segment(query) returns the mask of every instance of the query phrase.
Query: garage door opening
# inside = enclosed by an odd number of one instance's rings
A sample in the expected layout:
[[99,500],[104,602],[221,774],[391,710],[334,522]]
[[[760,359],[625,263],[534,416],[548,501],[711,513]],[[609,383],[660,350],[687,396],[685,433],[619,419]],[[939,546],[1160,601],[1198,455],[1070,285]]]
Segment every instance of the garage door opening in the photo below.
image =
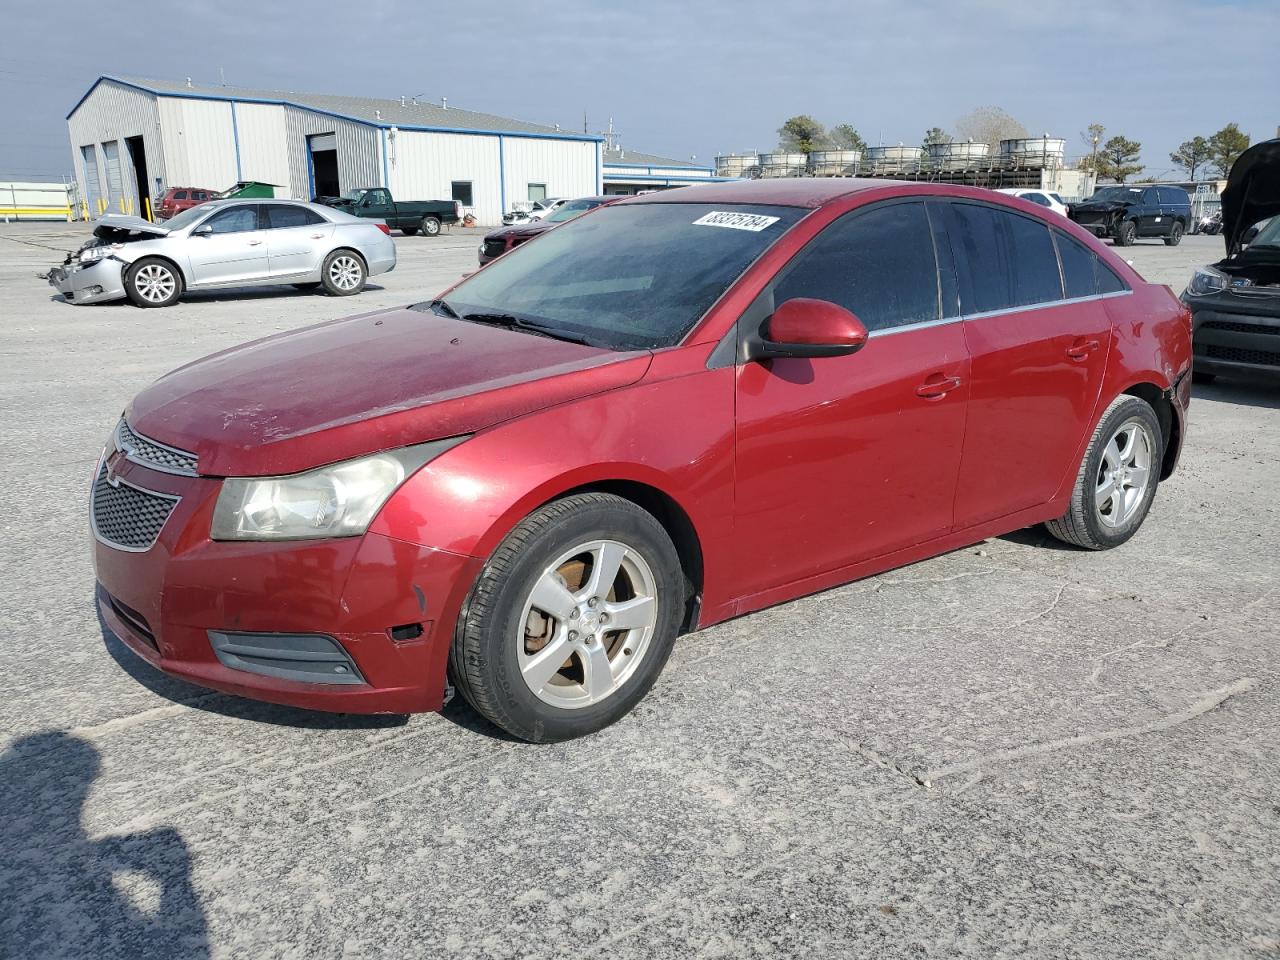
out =
[[312,135],[307,138],[311,180],[311,199],[321,197],[336,197],[341,194],[336,153],[336,137],[334,133]]
[[154,213],[144,199],[149,197],[149,179],[143,138],[139,136],[126,138],[126,143],[134,174],[135,188],[137,200],[137,205],[136,215],[148,218],[154,218]]

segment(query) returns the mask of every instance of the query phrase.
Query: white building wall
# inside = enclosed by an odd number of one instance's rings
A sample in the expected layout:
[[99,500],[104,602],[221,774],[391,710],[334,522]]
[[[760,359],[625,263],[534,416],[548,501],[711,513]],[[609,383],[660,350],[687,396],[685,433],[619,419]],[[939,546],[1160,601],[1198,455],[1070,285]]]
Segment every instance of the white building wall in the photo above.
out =
[[680,179],[707,179],[713,177],[713,171],[695,168],[623,165],[610,163],[605,166],[604,173],[608,176],[656,176]]
[[447,200],[452,198],[452,182],[469,181],[472,185],[472,211],[482,225],[500,224],[502,213],[499,142],[497,136],[451,134],[396,130],[387,132],[389,184],[393,196],[407,200]]
[[367,124],[344,120],[310,110],[285,106],[285,116],[289,174],[289,196],[302,199],[310,199],[311,184],[308,163],[308,135],[335,133],[340,190],[345,191],[353,188],[383,185],[379,130]]
[[235,139],[230,102],[186,98],[158,97],[159,117],[167,161],[168,180],[166,186],[184,186],[223,190],[236,183]]
[[237,179],[258,181],[277,185],[285,189],[277,191],[283,196],[294,196],[289,165],[285,108],[280,105],[235,102],[233,106],[235,115],[240,169]]
[[[81,196],[108,196],[105,176],[106,168],[101,146],[104,142],[119,140],[122,155],[127,159],[126,137],[142,136],[151,188],[154,195],[156,178],[167,186],[167,158],[162,147],[156,98],[152,95],[112,81],[101,81],[68,118],[68,129],[76,178]],[[87,189],[81,146],[93,145],[97,158],[98,183],[91,190]],[[127,169],[127,191],[135,202],[132,169],[130,165]],[[91,210],[89,215],[97,217],[97,210]]]
[[529,183],[545,183],[547,197],[576,197],[593,195],[601,193],[601,143],[594,141],[577,141],[503,136],[503,158],[505,173],[505,198],[507,209],[515,202],[527,200]]

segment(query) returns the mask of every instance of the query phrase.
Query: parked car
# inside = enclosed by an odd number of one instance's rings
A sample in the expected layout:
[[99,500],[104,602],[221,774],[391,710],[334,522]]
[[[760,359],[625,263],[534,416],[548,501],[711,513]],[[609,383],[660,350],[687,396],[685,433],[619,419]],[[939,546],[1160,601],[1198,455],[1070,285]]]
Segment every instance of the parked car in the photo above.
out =
[[1097,237],[1110,237],[1116,246],[1130,246],[1139,238],[1160,237],[1167,246],[1177,246],[1190,225],[1191,209],[1189,194],[1180,187],[1119,185],[1101,188],[1085,202],[1070,205],[1069,217]]
[[1040,522],[1062,541],[1095,550],[1119,546],[1135,534],[1182,448],[1191,369],[1190,316],[1166,286],[1146,282],[1117,256],[1070,222],[978,188],[907,182],[799,178],[706,184],[624,200],[564,224],[474,273],[436,299],[279,334],[180,367],[131,401],[96,467],[90,508],[100,616],[131,650],[161,670],[213,689],[295,706],[355,713],[438,710],[455,687],[489,720],[520,739],[550,742],[598,730],[629,712],[656,681],[679,634]]
[[395,245],[385,224],[360,220],[340,211],[300,201],[214,201],[189,209],[160,225],[137,217],[109,215],[97,220],[93,238],[43,276],[70,302],[83,305],[128,297],[138,307],[171,306],[188,290],[287,284],[303,289],[323,288],[335,297],[356,294],[364,288],[367,277],[391,271],[396,265]]
[[596,207],[614,202],[623,198],[616,196],[597,196],[575,199],[564,204],[543,219],[500,228],[486,235],[479,248],[479,262],[481,266],[562,222],[571,220]]
[[172,187],[165,192],[155,212],[161,219],[169,219],[187,209],[215,199],[215,191],[202,188],[182,187]]
[[358,217],[383,220],[391,229],[400,229],[405,236],[414,236],[420,231],[427,236],[439,236],[443,224],[457,224],[462,218],[462,207],[457,201],[395,201],[388,189],[378,187],[351,189],[338,198],[323,198],[322,203]]
[[1068,207],[1056,193],[1037,189],[1021,188],[999,189],[997,192],[1019,197],[1046,208],[1050,209],[1064,217],[1068,216]]
[[1196,380],[1209,383],[1219,375],[1245,372],[1280,376],[1280,138],[1254,144],[1234,162],[1221,199],[1221,228],[1226,248],[1226,258],[1196,270],[1182,297],[1193,313]]
[[540,220],[553,213],[569,202],[571,198],[549,198],[535,204],[529,212],[528,216],[530,220]]

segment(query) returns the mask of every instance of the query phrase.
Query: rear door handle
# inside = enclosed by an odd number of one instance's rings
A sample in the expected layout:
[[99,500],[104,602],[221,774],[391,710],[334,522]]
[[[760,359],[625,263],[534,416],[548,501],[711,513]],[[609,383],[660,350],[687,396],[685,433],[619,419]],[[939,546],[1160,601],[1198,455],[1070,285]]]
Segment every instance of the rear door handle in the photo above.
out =
[[1066,353],[1069,358],[1077,360],[1082,360],[1088,357],[1090,353],[1098,349],[1100,345],[1099,341],[1095,339],[1078,339],[1067,349]]
[[957,377],[948,377],[941,374],[934,374],[916,388],[916,394],[920,397],[926,399],[940,399],[952,390],[960,386],[961,380]]
[[254,246],[260,245],[263,241],[259,239],[257,240],[249,240],[247,245]]

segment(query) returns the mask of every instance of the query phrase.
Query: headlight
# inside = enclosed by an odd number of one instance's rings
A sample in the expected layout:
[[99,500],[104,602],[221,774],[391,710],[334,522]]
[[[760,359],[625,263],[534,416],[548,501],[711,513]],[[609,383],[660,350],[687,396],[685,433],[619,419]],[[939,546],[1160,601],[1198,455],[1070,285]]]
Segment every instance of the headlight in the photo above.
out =
[[109,253],[109,246],[101,245],[86,248],[81,251],[78,256],[79,263],[90,263],[101,259]]
[[354,536],[363,534],[379,509],[408,476],[431,460],[466,439],[465,435],[380,453],[290,476],[226,479],[219,494],[211,526],[212,540],[288,540]]
[[1225,289],[1229,279],[1226,275],[1210,266],[1205,266],[1197,269],[1188,285],[1188,292],[1194,295],[1205,295],[1214,293]]

